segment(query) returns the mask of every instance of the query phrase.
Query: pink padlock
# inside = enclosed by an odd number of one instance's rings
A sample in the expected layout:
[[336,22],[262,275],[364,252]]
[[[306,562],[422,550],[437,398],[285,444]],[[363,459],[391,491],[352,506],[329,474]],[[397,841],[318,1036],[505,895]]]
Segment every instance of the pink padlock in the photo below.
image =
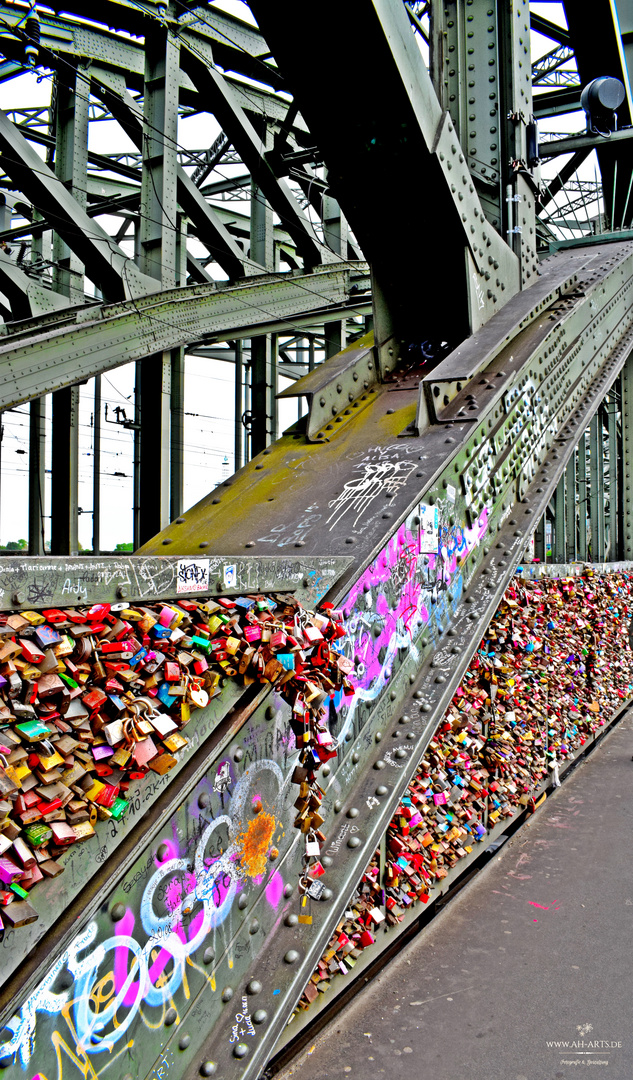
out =
[[169,627],[174,619],[175,615],[174,611],[168,607],[164,606],[159,617],[159,624],[165,627]]

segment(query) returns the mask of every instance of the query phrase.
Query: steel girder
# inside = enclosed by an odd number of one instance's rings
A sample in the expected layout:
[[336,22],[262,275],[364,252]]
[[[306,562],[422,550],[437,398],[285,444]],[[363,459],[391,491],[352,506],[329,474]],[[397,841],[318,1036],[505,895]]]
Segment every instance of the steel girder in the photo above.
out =
[[[627,88],[627,96],[618,114],[618,128],[622,128],[632,124],[633,116],[628,70],[623,51],[622,40],[616,14],[618,5],[606,0],[597,0],[593,6],[590,20],[583,18],[577,4],[566,2],[564,7],[581,83],[583,87],[592,80],[603,75],[611,75],[620,78]],[[630,227],[633,217],[633,201],[627,198],[630,177],[633,170],[633,148],[629,145],[617,146],[606,139],[596,146],[602,176],[606,215],[613,229]],[[596,48],[596,26],[600,26],[600,47]],[[627,4],[622,2],[622,17],[626,17]]]
[[66,307],[70,304],[70,300],[51,289],[45,287],[36,279],[28,275],[15,261],[0,250],[0,291],[6,295],[11,306],[11,315],[16,319],[30,319],[51,310]]
[[56,319],[51,314],[42,321],[20,324],[20,331],[0,340],[0,407],[5,408],[94,375],[131,360],[141,359],[156,352],[195,342],[251,337],[254,329],[263,334],[283,329],[289,321],[294,325],[313,326],[315,322],[369,310],[369,296],[362,298],[370,284],[366,266],[359,264],[355,273],[346,267],[324,267],[309,274],[272,275],[219,289],[214,284],[183,287],[126,303],[71,309]]
[[4,113],[0,112],[0,148],[2,168],[27,195],[35,206],[54,221],[56,230],[79,257],[90,265],[90,276],[97,286],[112,300],[148,294],[159,290],[160,282],[140,272],[136,265],[98,224],[89,218],[63,184],[47,166]]
[[[441,107],[413,35],[404,7],[385,0],[351,7],[327,2],[316,26],[307,9],[290,3],[271,8],[263,2],[252,5],[266,38],[283,71],[328,167],[328,182],[372,266],[376,285],[384,298],[399,340],[414,343],[419,336],[420,304],[424,310],[425,336],[442,338],[446,333],[447,286],[450,281],[451,327],[457,339],[480,325],[520,287],[518,259],[485,216],[466,161],[467,148],[460,144],[454,121]],[[364,50],[372,57],[372,78],[363,85],[362,108],[343,110],[339,102],[356,100],[358,72],[341,54],[335,80],[319,78],[322,56],[331,46],[328,27],[336,21],[341,41],[352,40],[362,18]],[[387,195],[392,204],[408,208],[407,250],[389,223],[376,219],[375,208]],[[492,264],[502,267],[504,293],[490,281]],[[303,38],[306,47],[296,50],[297,34]],[[412,261],[416,263],[416,275],[409,273]]]
[[[83,60],[126,75],[130,88],[142,92],[144,65],[143,47],[135,40],[61,14],[55,15],[43,10],[40,14],[41,22],[41,52],[43,60],[55,70],[69,61]],[[265,115],[272,121],[284,120],[288,110],[288,102],[259,86],[246,86],[230,73],[235,70],[240,71],[245,54],[237,45],[233,50],[234,54],[226,76],[243,108],[251,114]],[[207,9],[208,17],[216,20],[216,34],[230,48],[231,36],[241,38],[242,33],[251,29],[245,24],[213,9]],[[193,85],[185,73],[180,74],[180,99],[185,108],[200,110],[200,101]],[[8,25],[15,25],[29,11],[26,3],[1,3],[0,16]],[[3,40],[3,47],[22,59],[23,43],[16,38],[12,46],[10,39]],[[305,124],[299,115],[293,118],[293,130],[306,133]]]
[[[175,165],[178,204],[191,221],[198,237],[229,277],[234,279],[257,272],[264,272],[264,268],[245,258],[245,253],[226,228],[217,212],[206,200],[203,194],[181,165]],[[111,114],[121,125],[123,129],[139,149],[143,146],[143,117],[141,108],[128,92],[122,79],[115,81],[108,72],[93,75],[92,84],[95,92],[107,106]],[[149,212],[150,219],[154,220],[154,211]],[[174,137],[173,145],[175,150],[178,139]]]

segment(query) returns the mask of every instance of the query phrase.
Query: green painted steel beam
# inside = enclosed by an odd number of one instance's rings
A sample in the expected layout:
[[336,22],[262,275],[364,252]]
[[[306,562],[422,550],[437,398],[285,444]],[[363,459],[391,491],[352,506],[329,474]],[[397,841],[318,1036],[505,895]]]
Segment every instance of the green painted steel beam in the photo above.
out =
[[33,148],[4,113],[0,111],[0,148],[4,170],[18,186],[45,215],[55,222],[55,229],[82,261],[90,263],[90,277],[106,296],[114,300],[156,291],[160,288],[159,282],[140,272],[135,264],[99,225],[90,218],[64,185],[46,165]]
[[[40,12],[41,28],[41,58],[54,69],[70,59],[88,61],[125,74],[131,88],[142,92],[144,60],[142,44],[133,39],[86,22],[69,14],[54,15],[44,10]],[[288,100],[263,87],[248,85],[230,72],[240,72],[241,60],[245,55],[238,45],[232,48],[230,70],[226,76],[240,104],[247,112],[266,116],[271,120],[284,120],[288,110]],[[200,109],[200,99],[190,80],[181,71],[180,82],[180,102],[190,108]],[[10,4],[0,2],[0,16],[9,26],[14,25],[27,13],[28,5],[21,3]],[[3,46],[14,59],[10,64],[12,71],[11,77],[23,71],[23,43],[16,38],[13,46],[10,39],[4,38]],[[217,37],[230,31],[230,15],[224,20],[224,13],[211,10]],[[307,130],[303,119],[297,115],[293,121],[293,129],[303,133]],[[183,30],[183,36],[196,44],[193,28]],[[138,14],[139,9],[129,4],[126,14]],[[86,13],[84,4],[79,15]],[[227,49],[231,48],[230,42],[225,42]]]
[[565,154],[574,153],[585,149],[589,150],[608,146],[612,147],[619,144],[628,143],[633,139],[633,126],[611,132],[608,136],[581,134],[539,143],[538,152],[540,158],[549,158]]
[[56,321],[53,316],[16,325],[16,332],[0,339],[0,408],[9,407],[158,351],[196,342],[228,340],[237,337],[251,337],[254,329],[266,332],[291,329],[306,319],[309,325],[339,316],[366,311],[369,282],[367,264],[358,264],[357,270],[346,266],[321,268],[309,274],[293,273],[262,276],[248,283],[218,288],[214,283],[183,287],[114,305],[97,304],[63,313]]

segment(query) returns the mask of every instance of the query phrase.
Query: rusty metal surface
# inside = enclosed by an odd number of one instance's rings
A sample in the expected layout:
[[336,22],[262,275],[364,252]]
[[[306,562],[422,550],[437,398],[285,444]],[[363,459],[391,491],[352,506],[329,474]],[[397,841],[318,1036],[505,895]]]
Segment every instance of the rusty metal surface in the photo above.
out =
[[[396,437],[415,413],[417,392],[381,390],[360,418],[324,447],[287,436],[220,490],[220,513],[208,499],[165,532],[184,555],[208,539],[211,550],[230,551],[251,542],[255,553],[280,548],[355,555],[356,564],[329,594],[343,608],[357,692],[349,703],[335,699],[330,724],[340,743],[339,757],[323,768],[326,886],[333,895],[312,904],[312,926],[296,923],[300,842],[291,826],[289,776],[296,756],[288,751],[284,711],[275,705],[267,722],[263,703],[195,783],[172,819],[161,822],[127,884],[113,880],[106,907],[77,923],[77,934],[25,1002],[21,997],[2,1038],[18,1056],[5,1075],[15,1078],[40,1071],[49,1078],[109,1066],[112,1075],[208,1075],[255,1080],[283,1027],[451,696],[580,434],[629,353],[633,336],[629,293],[633,276],[633,254],[623,245],[615,265],[586,262],[585,296],[532,322],[522,343],[523,367],[504,366],[504,391],[477,418],[429,428],[420,439]],[[246,873],[241,837],[254,819],[250,802],[257,794],[281,831],[274,834],[279,857],[255,875]],[[223,835],[223,853],[215,849],[207,866],[200,828],[190,823],[203,808],[210,833]],[[216,786],[228,770],[233,786],[223,805]],[[110,913],[118,903],[126,931],[119,941]],[[399,729],[413,738],[397,744],[391,741],[400,714],[409,718]],[[170,844],[168,860],[157,861],[160,843]],[[542,387],[540,403],[527,384],[530,378]],[[122,948],[119,974],[114,974],[114,950]],[[164,908],[168,885],[175,904],[171,913]],[[196,800],[206,791],[212,798],[204,809]],[[190,896],[191,912],[183,911],[182,894]],[[406,401],[391,412],[394,397]],[[221,870],[224,891],[215,886]]]

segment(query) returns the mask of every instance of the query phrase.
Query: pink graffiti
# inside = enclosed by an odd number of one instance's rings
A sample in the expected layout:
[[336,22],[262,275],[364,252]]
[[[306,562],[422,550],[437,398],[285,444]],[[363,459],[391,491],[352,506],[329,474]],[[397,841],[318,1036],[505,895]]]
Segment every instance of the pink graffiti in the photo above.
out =
[[[364,673],[356,684],[358,689],[366,691],[389,673],[379,655],[386,649],[388,654],[405,643],[403,633],[411,642],[421,628],[429,623],[431,615],[427,602],[429,583],[423,579],[418,570],[419,536],[403,523],[373,563],[363,573],[352,588],[343,606],[355,612],[350,622],[357,624],[354,652],[355,666]],[[458,569],[458,560],[475,548],[487,532],[489,513],[486,508],[472,527],[454,526],[441,532],[442,546],[439,555],[429,555],[427,566],[430,575],[447,587]],[[378,593],[373,611],[364,616],[365,606],[363,598],[367,588],[377,589]],[[393,607],[381,586],[388,584],[398,597]],[[373,636],[376,625],[380,627],[379,636]]]
[[[117,995],[128,976],[128,957],[129,949],[125,946],[117,946],[114,951],[114,965],[113,969],[115,992]],[[155,983],[160,977],[172,957],[169,951],[161,948],[148,972],[148,978],[151,983]],[[133,912],[128,908],[124,916],[117,924],[116,935],[122,937],[131,936],[134,928],[135,920]],[[200,929],[204,918],[204,912],[202,908],[192,920],[189,926],[189,940],[193,940]],[[130,984],[122,1005],[129,1007],[134,1006],[138,993],[138,982]],[[187,943],[188,937],[180,923],[173,931],[183,944]]]
[[266,898],[269,904],[276,908],[280,902],[283,892],[283,880],[279,871],[275,871],[271,877],[265,891]]
[[184,882],[182,879],[174,878],[169,881],[165,892],[165,905],[170,914],[181,904],[183,897],[191,894],[196,889],[196,880],[194,875],[190,873],[186,873],[184,877]]
[[[127,947],[117,946],[114,951],[114,968],[113,968],[115,988],[115,993],[118,993],[125,981],[128,971],[128,951]],[[131,937],[133,933],[135,922],[135,918],[132,910],[128,907],[123,918],[117,923],[116,930],[117,936],[122,936]],[[135,1000],[134,996],[131,996],[131,1004]],[[126,997],[130,997],[129,991]]]

